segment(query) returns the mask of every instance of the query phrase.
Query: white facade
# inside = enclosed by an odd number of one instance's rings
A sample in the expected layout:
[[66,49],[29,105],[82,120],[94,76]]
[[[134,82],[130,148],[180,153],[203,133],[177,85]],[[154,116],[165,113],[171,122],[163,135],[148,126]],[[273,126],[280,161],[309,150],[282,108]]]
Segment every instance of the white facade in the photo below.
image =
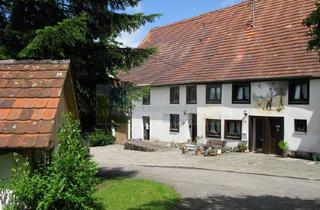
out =
[[[225,126],[224,125],[225,120],[242,120],[242,141],[250,142],[248,138],[254,138],[254,134],[250,137],[250,117],[256,116],[267,117],[280,117],[284,119],[284,140],[288,142],[290,151],[320,152],[320,79],[310,79],[310,85],[309,104],[305,105],[294,105],[288,104],[288,81],[264,82],[251,82],[251,104],[232,104],[232,84],[228,83],[222,84],[222,97],[221,104],[206,104],[206,84],[197,84],[197,105],[186,105],[186,85],[180,85],[180,104],[176,105],[170,104],[170,86],[156,87],[151,87],[151,105],[142,105],[142,103],[136,103],[132,114],[131,137],[134,139],[143,139],[143,117],[146,116],[150,117],[150,140],[166,142],[184,143],[191,139],[191,114],[197,114],[197,135],[204,143],[208,140],[226,140],[228,145],[237,146],[240,140],[234,140],[226,139],[224,133]],[[281,109],[266,110],[257,106],[255,97],[261,92],[267,92],[266,88],[269,83],[281,84],[286,87],[285,92],[282,98],[283,103]],[[206,119],[216,119],[221,120],[221,138],[212,138],[206,137]],[[180,114],[180,128],[179,132],[170,132],[170,114]],[[295,119],[307,120],[307,132],[303,133],[295,131]]]

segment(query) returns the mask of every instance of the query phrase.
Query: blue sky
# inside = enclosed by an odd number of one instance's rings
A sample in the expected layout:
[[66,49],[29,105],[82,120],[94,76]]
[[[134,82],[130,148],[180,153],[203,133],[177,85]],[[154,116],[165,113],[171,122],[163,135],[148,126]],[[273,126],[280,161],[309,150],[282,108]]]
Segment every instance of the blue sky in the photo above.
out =
[[124,32],[118,39],[118,41],[121,41],[125,46],[136,47],[142,40],[148,32],[151,29],[158,26],[161,26],[176,22],[181,20],[199,15],[208,12],[212,11],[232,5],[244,0],[142,0],[139,6],[134,8],[128,8],[127,11],[129,13],[142,12],[146,14],[159,13],[163,15],[153,23],[147,24],[139,30],[136,31],[130,34]]

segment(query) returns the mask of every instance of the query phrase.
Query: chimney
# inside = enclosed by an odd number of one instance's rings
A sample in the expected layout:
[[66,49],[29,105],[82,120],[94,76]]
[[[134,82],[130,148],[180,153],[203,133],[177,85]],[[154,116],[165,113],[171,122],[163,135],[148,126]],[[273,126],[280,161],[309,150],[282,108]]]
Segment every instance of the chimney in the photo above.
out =
[[249,5],[251,14],[251,18],[250,23],[251,21],[251,26],[254,28],[256,28],[256,15],[255,17],[256,13],[255,15],[256,9],[255,0],[247,0],[249,1]]

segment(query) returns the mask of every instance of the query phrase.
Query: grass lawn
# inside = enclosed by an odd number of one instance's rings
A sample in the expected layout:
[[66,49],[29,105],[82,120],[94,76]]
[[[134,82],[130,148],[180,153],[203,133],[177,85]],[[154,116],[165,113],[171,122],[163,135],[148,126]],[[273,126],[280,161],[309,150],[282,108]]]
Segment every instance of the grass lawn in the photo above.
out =
[[118,180],[108,180],[103,183],[99,188],[96,195],[99,200],[103,205],[105,209],[110,210],[141,210],[145,209],[152,210],[167,210],[171,209],[176,206],[179,202],[179,196],[174,189],[162,184],[155,182],[146,180],[136,179],[122,179]]

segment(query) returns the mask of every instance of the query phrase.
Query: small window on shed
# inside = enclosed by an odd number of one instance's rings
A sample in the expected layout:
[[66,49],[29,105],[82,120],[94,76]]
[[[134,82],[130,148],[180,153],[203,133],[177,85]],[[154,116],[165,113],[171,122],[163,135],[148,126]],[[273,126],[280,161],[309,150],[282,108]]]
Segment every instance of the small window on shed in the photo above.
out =
[[295,132],[298,132],[307,133],[307,120],[296,119],[295,122]]

